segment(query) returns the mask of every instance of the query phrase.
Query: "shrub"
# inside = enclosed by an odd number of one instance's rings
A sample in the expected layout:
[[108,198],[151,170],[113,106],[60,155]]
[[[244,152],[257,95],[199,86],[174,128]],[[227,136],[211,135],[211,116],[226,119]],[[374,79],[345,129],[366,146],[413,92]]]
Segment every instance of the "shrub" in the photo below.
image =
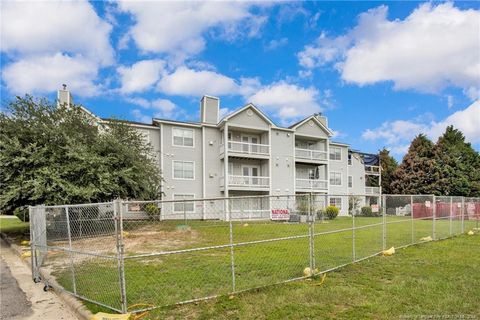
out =
[[159,216],[160,210],[160,208],[154,203],[150,203],[145,206],[144,210],[147,214],[148,215],[150,220],[155,220],[155,218]]
[[317,211],[317,219],[320,220],[324,220],[324,219],[326,215],[325,209],[321,209]]
[[325,210],[325,214],[328,219],[331,220],[335,219],[338,215],[339,213],[339,209],[337,207],[333,206],[327,206]]
[[365,206],[361,208],[361,216],[368,217],[376,217],[380,216],[381,208],[379,208],[379,212],[373,212],[371,207],[369,206]]
[[14,213],[14,215],[18,217],[21,221],[28,222],[29,220],[29,212],[27,208],[26,208],[18,207],[20,208],[16,208],[13,213]]

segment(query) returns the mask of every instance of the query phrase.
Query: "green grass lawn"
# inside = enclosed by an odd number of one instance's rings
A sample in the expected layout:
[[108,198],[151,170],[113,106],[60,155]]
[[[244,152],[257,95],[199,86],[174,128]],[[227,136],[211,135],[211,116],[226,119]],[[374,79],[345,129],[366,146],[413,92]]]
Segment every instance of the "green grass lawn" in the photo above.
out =
[[[461,277],[468,267],[458,266],[462,263],[468,264],[470,256],[478,262],[478,236],[435,243],[423,244],[417,247],[404,250],[394,257],[386,258],[374,258],[329,274],[327,283],[319,287],[305,281],[263,289],[256,293],[245,293],[232,300],[221,298],[212,302],[188,305],[184,307],[164,309],[150,313],[157,316],[213,318],[231,317],[244,318],[307,318],[317,317],[323,313],[348,317],[349,304],[359,305],[351,315],[370,317],[380,312],[386,315],[391,305],[397,303],[393,290],[389,292],[390,296],[385,296],[384,306],[376,306],[373,301],[380,301],[376,296],[369,305],[364,294],[373,296],[387,284],[412,285],[412,293],[423,286],[422,277],[428,278],[433,269],[449,269],[442,259],[445,254],[449,254],[456,276]],[[233,290],[230,247],[177,254],[125,260],[125,271],[128,306],[142,303],[158,306],[213,295],[226,295]],[[234,247],[235,291],[263,286],[302,276],[304,268],[309,266],[309,241],[307,237],[270,242],[249,244]],[[77,293],[119,309],[119,288],[116,259],[85,258],[79,259],[74,259]],[[175,242],[175,249],[229,244],[229,226],[225,223],[190,222],[190,229],[183,231],[175,230],[179,222],[169,221],[149,226],[148,230],[168,234]],[[320,271],[353,261],[353,235],[351,229],[340,232],[318,235],[314,239],[314,251],[316,266]],[[235,223],[233,227],[233,238],[235,243],[309,234],[306,224],[250,223]],[[431,220],[416,220],[412,222],[409,218],[388,217],[386,247],[407,245],[426,236],[432,236],[433,225]],[[366,226],[355,231],[355,259],[365,258],[382,250],[383,226],[375,224],[382,222],[382,218],[355,218],[355,226]],[[352,218],[341,217],[328,223],[316,223],[314,228],[315,234],[352,227]],[[460,231],[461,221],[440,220],[435,222],[437,238],[443,238]],[[69,290],[73,288],[71,269],[65,267],[54,272],[60,283]],[[149,237],[143,228],[132,223],[125,225],[131,234],[125,240],[126,245],[140,237]],[[350,276],[353,286],[349,289],[349,282],[338,282],[345,292],[333,290],[330,297],[320,295],[331,281],[339,281]],[[411,260],[399,260],[390,266],[387,262],[408,257],[409,251],[417,254],[415,269],[418,285],[414,285],[407,276],[412,271]],[[471,252],[462,252],[462,259],[458,259],[458,248],[448,246],[457,242],[476,250],[476,257]],[[441,294],[450,295],[449,289],[452,283],[435,283],[436,289],[445,286]],[[368,279],[387,277],[384,282],[369,284]],[[154,240],[143,251],[156,252]],[[87,304],[93,312],[103,310],[92,304]],[[473,222],[465,221],[466,230],[475,226]],[[400,295],[411,295],[404,289],[397,288]],[[305,311],[299,313],[298,305],[304,305]],[[127,249],[127,257],[136,253]],[[426,260],[418,260],[422,252]],[[398,278],[396,272],[387,268],[398,268]]]
[[9,237],[16,238],[26,237],[28,240],[29,227],[29,223],[21,221],[17,217],[13,216],[5,216],[1,215],[0,218],[0,232],[4,233],[9,235]]

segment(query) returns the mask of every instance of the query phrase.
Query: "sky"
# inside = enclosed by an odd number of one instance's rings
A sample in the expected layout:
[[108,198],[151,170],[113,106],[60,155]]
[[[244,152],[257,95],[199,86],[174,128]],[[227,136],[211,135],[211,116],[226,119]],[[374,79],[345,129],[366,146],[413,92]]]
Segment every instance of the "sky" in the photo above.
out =
[[335,135],[333,140],[348,143],[355,149],[373,153],[386,146],[398,160],[404,155],[412,138],[422,132],[435,141],[449,124],[459,128],[476,150],[480,150],[480,2],[345,2],[236,2],[74,1],[64,2],[48,1],[24,2],[2,1],[1,6],[1,100],[3,105],[18,95],[29,94],[54,100],[62,84],[66,84],[75,101],[100,116],[151,123],[151,117],[198,121],[200,100],[203,95],[219,96],[222,116],[251,102],[270,116],[278,126],[286,126],[317,112],[325,114]]

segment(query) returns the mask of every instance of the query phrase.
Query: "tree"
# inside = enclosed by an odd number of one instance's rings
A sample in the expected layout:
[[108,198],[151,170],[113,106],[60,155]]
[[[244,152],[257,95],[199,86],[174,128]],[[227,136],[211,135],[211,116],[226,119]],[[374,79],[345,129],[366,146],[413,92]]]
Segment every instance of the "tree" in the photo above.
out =
[[448,126],[445,132],[438,140],[435,146],[435,159],[437,163],[436,167],[438,176],[438,180],[436,184],[436,189],[440,195],[472,196],[478,196],[480,193],[480,155],[471,147],[470,143],[465,143],[465,138],[461,131],[457,130],[452,126]]
[[153,199],[158,197],[161,176],[150,145],[145,143],[141,135],[131,127],[120,123],[111,123],[105,128],[78,106],[57,106],[44,99],[35,99],[29,95],[8,103],[0,114],[0,212],[11,213],[17,208],[25,208],[29,205],[46,204],[68,204],[109,201],[116,198]]
[[436,167],[437,164],[434,158],[434,145],[425,135],[420,134],[412,141],[408,151],[404,157],[402,162],[397,168],[394,173],[394,180],[391,184],[391,189],[394,194],[427,194],[438,193],[435,187],[438,180],[438,171]]
[[392,190],[391,185],[394,178],[394,173],[397,168],[398,164],[396,160],[390,155],[388,150],[384,147],[383,149],[379,151],[379,158],[381,169],[381,176],[382,180],[381,181],[382,193],[391,194]]

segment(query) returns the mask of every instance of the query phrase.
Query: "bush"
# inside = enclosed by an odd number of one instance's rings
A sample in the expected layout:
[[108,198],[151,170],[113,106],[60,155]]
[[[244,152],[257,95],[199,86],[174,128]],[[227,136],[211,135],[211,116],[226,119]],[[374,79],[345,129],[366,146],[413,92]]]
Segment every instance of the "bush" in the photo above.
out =
[[154,203],[150,203],[146,205],[144,209],[147,214],[148,215],[150,220],[154,220],[158,217],[160,212],[160,208]]
[[29,222],[29,210],[26,208],[16,208],[13,213],[14,213],[14,215],[18,217],[21,221],[28,222]]
[[[380,213],[378,212],[373,212],[371,207],[369,206],[365,206],[361,208],[361,216],[368,217],[376,217],[380,216]],[[381,211],[380,207],[379,210],[380,211]]]
[[339,209],[337,207],[333,206],[327,206],[325,210],[325,214],[328,219],[331,220],[335,219],[338,215],[339,213]]

